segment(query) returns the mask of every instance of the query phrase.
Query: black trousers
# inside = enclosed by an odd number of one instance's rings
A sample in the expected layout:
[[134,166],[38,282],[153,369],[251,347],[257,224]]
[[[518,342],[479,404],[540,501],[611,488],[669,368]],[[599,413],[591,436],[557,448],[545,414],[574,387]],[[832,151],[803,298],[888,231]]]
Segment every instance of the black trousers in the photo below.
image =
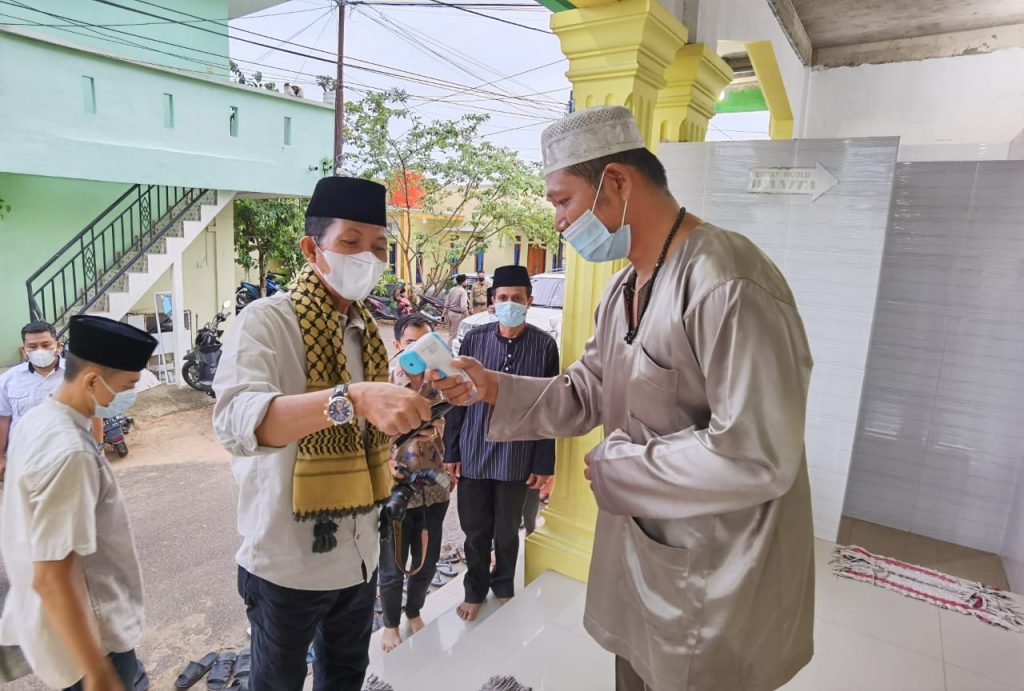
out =
[[540,509],[540,491],[528,488],[523,509],[523,526],[528,536],[535,531]]
[[[401,555],[406,568],[412,568],[421,562],[421,531],[427,529],[429,540],[422,570],[409,578],[407,600],[405,611],[408,618],[418,618],[436,570],[436,565],[440,555],[443,525],[449,501],[425,507],[412,508],[407,511],[402,524],[402,536]],[[384,627],[396,628],[400,625],[404,576],[395,562],[393,539],[381,540],[381,550],[379,566],[379,575]]]
[[[133,691],[135,684],[135,679],[137,675],[139,662],[134,651],[130,651],[122,653],[110,653],[109,657],[126,691]],[[67,691],[82,691],[84,687],[84,679],[80,681],[64,690]]]
[[281,587],[238,568],[238,590],[245,603],[252,631],[251,642],[252,663],[250,681],[251,691],[301,691],[307,674],[306,655],[311,642],[314,646],[313,679],[315,691],[361,691],[369,659],[368,649],[372,629],[373,609],[376,593],[376,571],[368,583],[334,591],[307,591]]
[[[522,520],[524,503],[528,489],[524,481],[507,482],[492,480],[478,480],[462,477],[458,485],[458,509],[461,526],[466,535],[465,552],[467,571],[465,578],[465,602],[473,604],[482,603],[491,589],[498,598],[511,598],[514,594],[514,579],[519,549],[519,527]],[[493,540],[496,559],[494,569],[490,569],[490,553]]]

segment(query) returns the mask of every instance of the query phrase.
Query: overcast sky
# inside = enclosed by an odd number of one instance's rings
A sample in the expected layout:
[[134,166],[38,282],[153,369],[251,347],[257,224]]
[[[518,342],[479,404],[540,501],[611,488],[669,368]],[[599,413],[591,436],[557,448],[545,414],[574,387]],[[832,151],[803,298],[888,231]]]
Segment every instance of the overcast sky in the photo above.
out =
[[[360,99],[365,88],[382,89],[399,87],[422,100],[413,100],[417,112],[427,119],[454,118],[466,113],[487,112],[491,118],[481,129],[493,142],[517,149],[525,159],[540,160],[539,135],[544,126],[564,114],[571,87],[564,75],[568,65],[560,50],[558,39],[547,31],[550,12],[538,4],[525,8],[480,10],[487,14],[540,30],[529,30],[451,8],[353,6],[347,9],[345,59],[359,59],[476,89],[460,94],[455,86],[446,89],[358,69],[346,69],[346,100]],[[240,37],[269,42],[237,31],[239,27],[334,53],[337,46],[337,12],[334,0],[294,0],[232,22],[231,56],[249,72],[262,70],[265,80],[298,82],[304,89],[306,98],[321,99],[321,91],[313,82],[318,74],[335,74],[330,63],[270,50],[236,40]],[[283,47],[328,58],[321,52],[309,51],[284,43]],[[272,66],[277,69],[246,64],[246,60]],[[533,70],[513,79],[508,76]],[[445,101],[425,102],[440,97]]]
[[[404,70],[427,80],[441,80],[473,89],[461,94],[455,85],[444,88],[358,69],[346,69],[346,100],[360,99],[366,89],[402,88],[415,98],[416,111],[426,119],[455,118],[466,113],[487,112],[491,119],[481,129],[491,141],[516,149],[527,160],[540,160],[539,138],[543,127],[564,114],[572,86],[564,76],[569,64],[562,54],[557,37],[548,32],[549,11],[536,3],[513,9],[490,8],[477,10],[487,15],[533,28],[529,29],[448,7],[350,6],[347,11],[345,61],[367,61],[385,66],[384,71]],[[293,0],[232,22],[231,56],[248,72],[263,71],[265,81],[300,83],[307,98],[321,99],[321,91],[315,84],[315,75],[335,73],[326,51],[334,55],[337,47],[337,10],[334,0]],[[767,112],[716,116],[707,139],[767,139]],[[320,50],[309,50],[285,43],[280,46],[320,57],[328,61],[302,57],[237,41],[240,36],[268,44],[274,42],[237,31],[242,28]],[[494,3],[498,0],[462,0],[475,3]],[[528,0],[506,0],[506,5],[524,3]],[[426,2],[430,0],[392,0],[396,2]]]

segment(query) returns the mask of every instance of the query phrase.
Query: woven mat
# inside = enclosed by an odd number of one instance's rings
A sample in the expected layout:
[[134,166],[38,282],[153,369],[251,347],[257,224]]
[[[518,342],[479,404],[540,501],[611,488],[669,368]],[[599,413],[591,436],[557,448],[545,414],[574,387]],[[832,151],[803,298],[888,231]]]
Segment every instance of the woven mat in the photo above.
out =
[[836,575],[871,584],[952,611],[973,617],[988,624],[1024,634],[1024,613],[1008,593],[984,585],[980,583],[959,578],[930,569],[872,553],[858,546],[837,546],[833,552],[832,568]]

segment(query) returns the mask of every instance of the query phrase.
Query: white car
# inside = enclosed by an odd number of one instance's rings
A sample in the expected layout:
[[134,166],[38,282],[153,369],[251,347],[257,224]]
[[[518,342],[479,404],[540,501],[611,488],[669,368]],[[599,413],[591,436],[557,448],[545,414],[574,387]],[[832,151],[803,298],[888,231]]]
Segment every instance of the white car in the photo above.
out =
[[[562,311],[564,299],[565,274],[560,271],[535,275],[532,279],[534,303],[527,312],[527,322],[553,336],[560,349],[561,343]],[[459,331],[452,343],[453,353],[457,354],[465,335],[473,328],[498,321],[495,316],[486,311],[467,317],[461,322]]]

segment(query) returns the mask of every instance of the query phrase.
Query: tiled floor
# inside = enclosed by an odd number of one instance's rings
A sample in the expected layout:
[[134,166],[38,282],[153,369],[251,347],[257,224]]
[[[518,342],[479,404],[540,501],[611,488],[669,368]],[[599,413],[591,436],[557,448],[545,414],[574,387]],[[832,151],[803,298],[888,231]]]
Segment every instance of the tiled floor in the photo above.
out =
[[840,524],[838,543],[846,545],[858,545],[870,551],[914,564],[929,567],[957,577],[973,580],[1006,591],[1009,587],[1001,559],[994,554],[844,516]]
[[[785,687],[787,691],[943,691],[1024,690],[1024,634],[1015,634],[864,584],[833,577],[828,564],[833,544],[819,541],[816,545],[817,583],[816,655],[810,665]],[[376,637],[371,652],[371,670],[399,691],[475,691],[493,674],[511,674],[537,691],[613,691],[613,658],[591,641],[582,628],[584,585],[548,572],[503,608],[489,601],[482,621],[469,625],[459,620],[453,609],[462,598],[461,584],[456,581],[429,598],[425,615],[434,618],[426,629],[386,656],[380,653]]]

